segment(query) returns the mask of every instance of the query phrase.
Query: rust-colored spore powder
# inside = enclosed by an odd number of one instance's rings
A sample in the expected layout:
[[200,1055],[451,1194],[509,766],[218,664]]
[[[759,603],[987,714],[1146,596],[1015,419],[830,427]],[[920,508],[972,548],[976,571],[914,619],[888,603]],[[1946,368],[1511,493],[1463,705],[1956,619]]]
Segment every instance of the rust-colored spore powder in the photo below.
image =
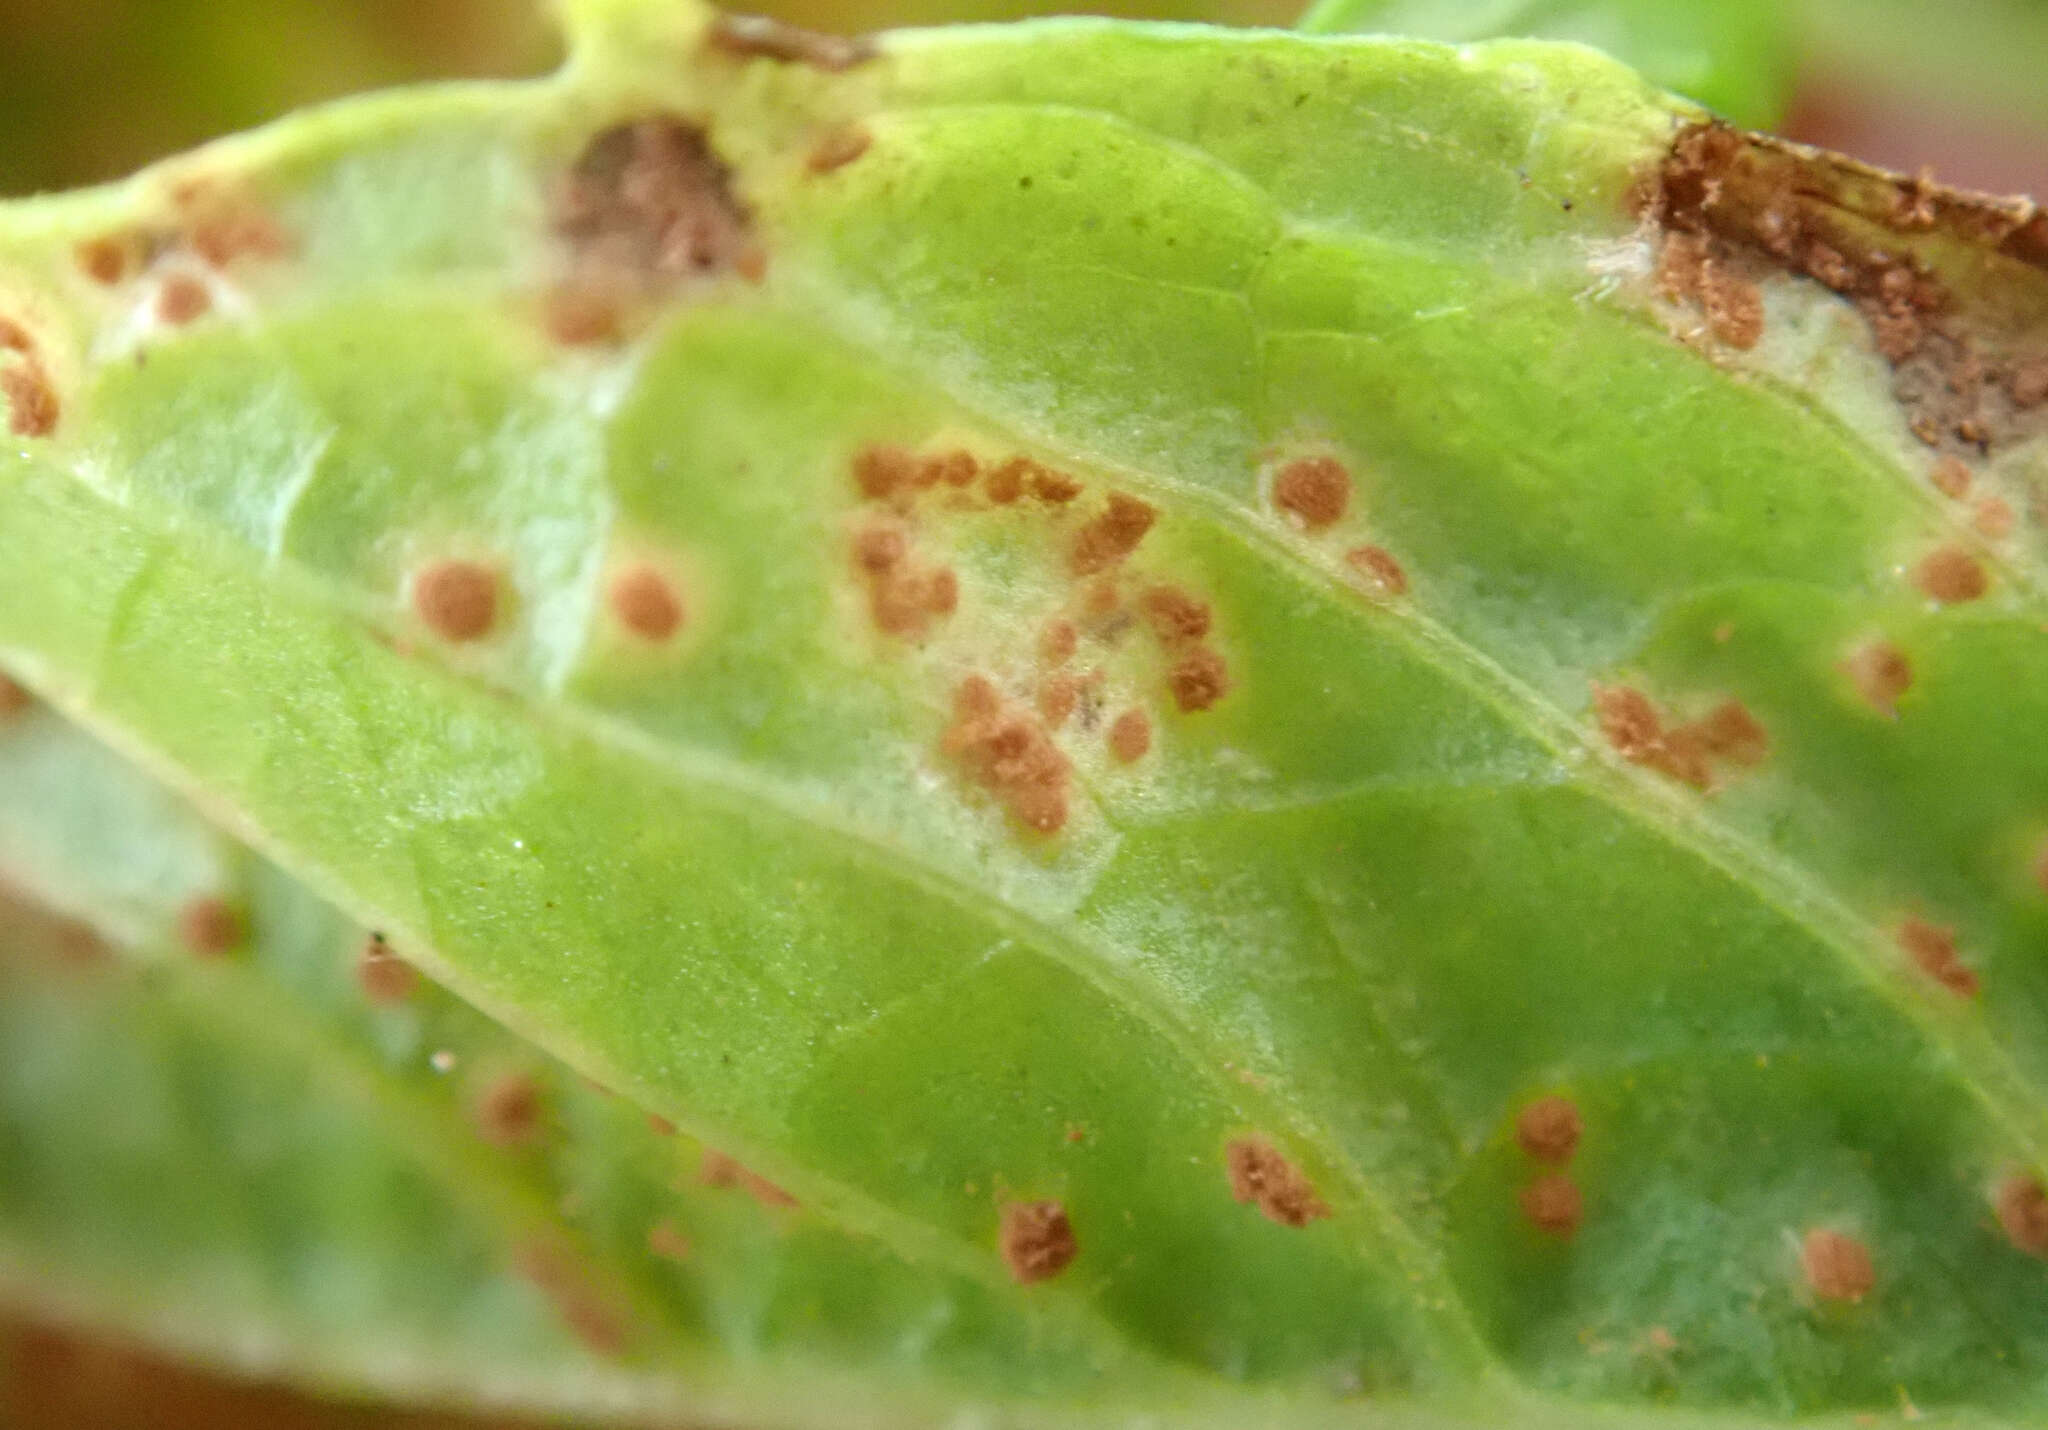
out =
[[1033,473],[1029,486],[1030,494],[1038,500],[1053,505],[1063,505],[1071,502],[1082,494],[1083,488],[1080,482],[1067,474],[1039,467]]
[[74,251],[75,260],[80,270],[95,283],[111,287],[124,281],[137,266],[140,258],[140,244],[131,236],[108,235],[78,243]]
[[1616,753],[1631,763],[1649,763],[1661,751],[1663,743],[1662,720],[1649,698],[1636,689],[1620,686],[1595,686],[1594,693],[1595,715],[1605,738]]
[[798,1206],[797,1199],[778,1185],[748,1168],[731,1156],[710,1148],[704,1148],[699,1167],[699,1181],[706,1187],[719,1190],[736,1189],[743,1190],[765,1209],[789,1209]]
[[1387,597],[1400,597],[1408,591],[1408,580],[1405,570],[1396,558],[1382,547],[1374,545],[1356,547],[1345,554],[1352,567],[1374,584]]
[[1859,648],[1844,663],[1842,668],[1863,699],[1875,709],[1887,715],[1895,715],[1897,701],[1911,688],[1913,677],[1910,663],[1902,651],[1890,642],[1879,640]]
[[2001,540],[2010,535],[2016,525],[2016,516],[2011,505],[2002,498],[1995,496],[1988,496],[1981,499],[1974,508],[1973,523],[1979,534],[1990,540]]
[[1563,1173],[1554,1173],[1541,1176],[1524,1188],[1518,1198],[1524,1215],[1533,1227],[1545,1235],[1568,1240],[1575,1235],[1583,1220],[1583,1197],[1576,1183]]
[[1182,712],[1192,713],[1209,710],[1229,692],[1231,685],[1227,664],[1219,654],[1206,647],[1197,647],[1182,657],[1168,674],[1168,687]]
[[1315,455],[1294,459],[1281,468],[1273,480],[1272,495],[1273,503],[1304,529],[1314,531],[1333,525],[1346,514],[1352,494],[1351,476],[1342,463],[1327,455]]
[[1311,1182],[1277,1149],[1261,1138],[1250,1137],[1231,1140],[1226,1149],[1226,1164],[1233,1198],[1240,1203],[1254,1204],[1269,1221],[1297,1229],[1331,1215],[1328,1205],[1318,1196]]
[[1022,1285],[1048,1280],[1064,1271],[1078,1255],[1078,1243],[1065,1208],[1056,1200],[1005,1204],[1001,1211],[999,1234],[1000,1252],[1013,1277]]
[[569,245],[578,271],[658,291],[691,276],[760,269],[766,263],[753,238],[751,214],[733,191],[730,171],[714,151],[703,128],[675,116],[655,116],[615,126],[595,136],[576,160],[556,196],[552,215],[554,231]]
[[891,571],[903,561],[908,553],[908,541],[902,529],[890,526],[877,526],[864,529],[855,537],[855,561],[860,570],[872,574],[881,574]]
[[2048,1259],[2048,1191],[2033,1175],[2015,1174],[2001,1182],[1994,1196],[1994,1210],[2000,1227],[2015,1248],[2035,1257]]
[[158,320],[173,326],[183,326],[205,315],[213,307],[211,291],[203,281],[188,273],[173,273],[164,278],[157,295],[155,309]]
[[1739,766],[1752,767],[1762,763],[1769,751],[1768,733],[1754,715],[1739,701],[1729,700],[1719,705],[1707,715],[1686,728],[1708,754]]
[[918,460],[912,453],[902,447],[890,444],[873,444],[863,449],[854,459],[853,474],[857,485],[863,496],[873,500],[885,499],[900,491],[914,487],[918,473]]
[[383,938],[374,935],[365,940],[357,958],[356,973],[358,985],[372,1003],[381,1006],[394,1006],[407,1000],[417,988],[420,976],[409,963],[395,954]]
[[618,298],[597,285],[569,283],[553,287],[545,296],[543,316],[545,328],[550,339],[562,347],[610,346],[622,337],[622,316]]
[[1711,257],[1703,264],[1700,274],[1699,299],[1710,330],[1716,339],[1730,347],[1745,350],[1753,348],[1761,338],[1764,327],[1764,310],[1760,292],[1756,284],[1735,272],[1723,261]]
[[428,628],[444,640],[460,643],[481,639],[491,631],[497,618],[498,582],[495,572],[481,563],[460,559],[447,559],[431,563],[417,571],[413,579],[412,596],[415,611]]
[[1049,622],[1040,635],[1039,650],[1042,659],[1049,664],[1056,665],[1062,664],[1073,657],[1078,647],[1078,631],[1072,621],[1061,618]]
[[1854,1304],[1861,1301],[1875,1287],[1874,1270],[1868,1249],[1858,1240],[1836,1230],[1818,1228],[1807,1232],[1801,1247],[1801,1263],[1808,1285],[1815,1295],[1823,1299]]
[[956,488],[965,488],[972,485],[980,475],[980,463],[973,453],[961,448],[925,457],[920,465],[918,480],[920,486],[944,485]]
[[1142,709],[1131,709],[1120,714],[1109,728],[1108,741],[1112,755],[1123,764],[1132,764],[1143,758],[1150,750],[1152,742],[1152,728],[1150,718]]
[[60,404],[55,391],[38,363],[32,360],[0,365],[0,397],[4,397],[8,410],[9,430],[13,435],[26,438],[44,438],[53,434],[60,416]]
[[1040,685],[1038,701],[1039,709],[1049,729],[1060,729],[1073,714],[1078,703],[1080,692],[1079,682],[1072,675],[1060,674],[1046,680]]
[[1008,505],[1014,503],[1024,494],[1027,484],[1040,471],[1038,464],[1026,457],[1013,457],[993,468],[989,473],[984,485],[984,492],[990,501],[998,505]]
[[480,1136],[494,1146],[512,1148],[530,1144],[540,1132],[542,1116],[540,1087],[531,1076],[521,1073],[506,1073],[490,1082],[478,1096],[472,1110],[474,1124]]
[[1569,1162],[1575,1153],[1582,1134],[1582,1121],[1576,1105],[1569,1099],[1559,1096],[1548,1096],[1526,1105],[1517,1116],[1516,1140],[1524,1152],[1539,1161],[1559,1165]]
[[178,924],[180,939],[188,951],[203,957],[221,957],[239,948],[247,937],[246,925],[241,913],[225,900],[215,897],[202,897],[190,901],[179,911]]
[[1002,801],[1018,821],[1041,834],[1055,833],[1067,822],[1070,764],[1036,714],[1010,707],[987,678],[976,674],[965,679],[955,692],[953,722],[941,740],[944,751],[959,760],[977,782]]
[[865,128],[857,125],[846,125],[829,131],[819,139],[807,158],[806,166],[811,173],[817,175],[828,174],[856,161],[866,153],[872,144],[872,137]]
[[1135,551],[1156,521],[1157,510],[1146,502],[1122,493],[1111,493],[1104,510],[1088,522],[1077,532],[1071,554],[1071,566],[1076,575],[1093,575],[1122,561]]
[[1964,603],[1981,598],[1988,590],[1988,577],[1981,563],[1975,556],[1959,547],[1945,546],[1934,551],[1920,561],[1913,569],[1913,583],[1928,598],[1944,604]]
[[656,643],[668,641],[683,627],[686,612],[681,597],[669,580],[653,566],[643,564],[630,567],[617,575],[610,584],[609,597],[613,613],[623,628],[643,640]]
[[1962,997],[1974,997],[1980,990],[1979,975],[1959,958],[1954,930],[1934,925],[1916,917],[1909,917],[1901,922],[1897,934],[1900,945],[1922,971],[1953,993]]
[[1204,639],[1209,633],[1212,625],[1211,607],[1178,586],[1162,585],[1147,589],[1140,598],[1140,606],[1157,639],[1168,646]]

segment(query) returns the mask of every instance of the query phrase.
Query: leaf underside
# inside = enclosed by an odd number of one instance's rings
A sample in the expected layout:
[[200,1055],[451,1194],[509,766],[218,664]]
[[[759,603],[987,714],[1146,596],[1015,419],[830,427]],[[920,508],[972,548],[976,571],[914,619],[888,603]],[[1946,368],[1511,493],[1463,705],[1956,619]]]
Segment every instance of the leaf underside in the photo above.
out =
[[[578,56],[557,79],[357,100],[179,160],[114,189],[0,208],[0,659],[45,699],[189,799],[199,816],[39,713],[0,734],[0,874],[120,949],[107,967],[52,973],[25,912],[7,918],[0,1265],[14,1285],[203,1353],[396,1396],[796,1423],[1139,1416],[1336,1424],[1663,1423],[1924,1410],[1976,1425],[2048,1414],[2048,1097],[2044,568],[2035,484],[2048,478],[2048,220],[1722,129],[1591,51],[1526,42],[1471,47],[1067,21],[830,43],[633,0],[580,0]],[[493,1147],[473,1105],[495,1067],[524,1067],[548,1112],[529,1146]],[[365,1007],[346,966],[371,928],[440,983],[398,1009]],[[209,899],[241,912],[245,946],[209,963],[174,949]]]

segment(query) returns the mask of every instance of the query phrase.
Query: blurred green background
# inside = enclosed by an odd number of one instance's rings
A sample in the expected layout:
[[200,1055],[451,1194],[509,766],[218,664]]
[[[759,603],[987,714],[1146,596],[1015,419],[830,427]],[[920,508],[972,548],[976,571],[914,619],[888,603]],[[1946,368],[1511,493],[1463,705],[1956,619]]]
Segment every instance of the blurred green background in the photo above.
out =
[[[1947,182],[2048,195],[2048,0],[1324,0],[1366,27],[1460,39],[1506,32],[1592,39],[1626,51],[1667,83],[1748,121],[1906,169],[1932,164]],[[539,74],[555,62],[557,46],[539,0],[0,0],[0,193],[21,194],[108,179],[216,134],[246,127],[305,103],[367,88],[441,76]],[[1074,11],[1241,24],[1293,24],[1304,0],[759,0],[751,7],[813,27],[853,32],[885,25],[1013,18]]]

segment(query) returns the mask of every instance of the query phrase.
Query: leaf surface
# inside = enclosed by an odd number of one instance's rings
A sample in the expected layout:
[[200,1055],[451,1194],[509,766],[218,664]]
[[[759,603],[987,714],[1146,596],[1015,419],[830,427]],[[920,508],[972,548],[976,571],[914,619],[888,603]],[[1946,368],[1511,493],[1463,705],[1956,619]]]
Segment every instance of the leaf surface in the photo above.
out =
[[[2038,541],[2027,485],[2042,456],[2040,221],[1719,129],[1588,50],[1514,42],[1472,47],[1072,22],[887,37],[873,55],[628,0],[581,0],[579,59],[547,85],[430,90],[318,113],[102,192],[7,210],[0,270],[63,417],[0,461],[0,649],[22,676],[516,1031],[770,1176],[827,1225],[1161,1373],[1285,1395],[1297,1414],[1557,1417],[1603,1403],[1790,1415],[1914,1405],[2037,1414],[2048,1272],[2000,1229],[1993,1203],[2047,1155],[2037,845],[2048,831]],[[1005,1217],[1050,1200],[1072,1221],[1073,1263],[1021,1287]],[[1517,1145],[1522,1111],[1560,1096],[1583,1124],[1565,1171]],[[224,211],[243,225],[200,315],[164,316]],[[78,273],[76,246],[142,228],[152,266],[102,287]],[[994,1400],[1054,1407],[1110,1391],[1098,1388],[1001,1386]],[[1870,1284],[1811,1246],[1866,1250]]]

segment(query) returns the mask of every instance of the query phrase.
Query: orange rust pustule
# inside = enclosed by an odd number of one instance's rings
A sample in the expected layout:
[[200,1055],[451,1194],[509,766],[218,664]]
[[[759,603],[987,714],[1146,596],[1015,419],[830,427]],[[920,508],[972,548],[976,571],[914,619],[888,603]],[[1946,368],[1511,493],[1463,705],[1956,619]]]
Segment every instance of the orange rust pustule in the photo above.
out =
[[554,231],[569,247],[575,268],[611,283],[634,284],[651,291],[666,289],[686,278],[741,271],[758,256],[751,213],[734,192],[730,171],[715,153],[703,128],[674,115],[655,115],[615,126],[596,135],[579,155],[556,193],[551,217]]
[[1960,959],[1954,931],[1915,917],[1908,917],[1901,922],[1896,932],[1899,944],[1921,971],[1959,997],[1975,997],[1980,991],[1980,981],[1976,972]]
[[999,1245],[1003,1259],[1014,1279],[1021,1284],[1033,1284],[1059,1275],[1074,1261],[1080,1248],[1064,1205],[1056,1200],[1009,1203],[1002,1208],[999,1223]]
[[764,1208],[775,1210],[791,1209],[799,1205],[797,1199],[778,1185],[748,1168],[725,1153],[705,1147],[700,1161],[698,1179],[705,1187],[718,1190],[737,1189],[745,1192]]
[[1868,1248],[1857,1239],[1834,1229],[1818,1228],[1808,1232],[1801,1244],[1801,1267],[1810,1290],[1821,1299],[1852,1304],[1859,1302],[1873,1290],[1875,1283],[1874,1269]]
[[761,58],[786,63],[793,63],[832,73],[843,72],[875,58],[878,52],[872,40],[865,37],[847,37],[808,30],[765,17],[719,14],[706,32],[706,43],[711,48],[739,58]]
[[1078,648],[1079,632],[1073,622],[1064,618],[1058,618],[1048,623],[1040,635],[1039,654],[1047,664],[1058,665],[1072,659]]
[[1197,646],[1182,656],[1169,672],[1167,682],[1178,708],[1187,714],[1209,710],[1228,694],[1232,686],[1227,664],[1221,655],[1206,646]]
[[1967,496],[1971,486],[1972,478],[1970,468],[1959,458],[1951,454],[1945,454],[1935,461],[1930,471],[1930,480],[1937,490],[1947,497],[1958,500]]
[[140,270],[145,257],[145,245],[140,235],[133,233],[107,234],[81,242],[73,250],[74,260],[82,273],[98,285],[110,287],[118,285]]
[[1173,646],[1204,639],[1210,632],[1214,616],[1209,605],[1179,587],[1168,585],[1150,587],[1139,597],[1139,604],[1156,638],[1164,645]]
[[1994,542],[2010,536],[2016,524],[2016,515],[2011,506],[2004,499],[1994,495],[1981,498],[1973,509],[1972,524],[1981,536]]
[[907,449],[893,444],[877,443],[863,448],[853,459],[852,470],[856,485],[862,496],[870,500],[884,500],[916,486],[920,464],[918,458]]
[[942,749],[963,764],[974,780],[1003,802],[1016,820],[1041,834],[1053,834],[1065,825],[1069,811],[1070,763],[1036,714],[1006,704],[993,683],[981,675],[968,676],[955,691],[953,720],[942,738]]
[[1275,475],[1272,486],[1273,504],[1303,529],[1315,532],[1333,525],[1346,514],[1352,495],[1352,480],[1346,467],[1334,457],[1319,454],[1297,458],[1285,464]]
[[1683,729],[1697,739],[1707,754],[1739,766],[1752,767],[1762,763],[1769,751],[1769,736],[1761,722],[1740,701],[1729,700],[1723,702],[1703,717]]
[[515,1267],[547,1297],[558,1315],[588,1350],[605,1358],[617,1358],[625,1352],[629,1338],[625,1318],[598,1289],[590,1277],[569,1255],[541,1243],[530,1243],[520,1248],[515,1257]]
[[1577,1106],[1570,1100],[1561,1096],[1548,1096],[1528,1104],[1520,1110],[1516,1123],[1516,1141],[1525,1153],[1538,1161],[1559,1165],[1569,1162],[1577,1149],[1584,1128]]
[[1864,700],[1875,709],[1886,715],[1895,715],[1897,701],[1910,690],[1913,680],[1912,666],[1906,655],[1895,644],[1878,639],[1862,646],[1844,661],[1841,668]]
[[806,168],[814,175],[829,174],[854,162],[866,154],[872,144],[872,136],[865,127],[858,125],[844,125],[828,131],[818,139],[806,160]]
[[2035,1176],[2014,1173],[2000,1183],[1993,1197],[1993,1207],[1999,1226],[2014,1247],[2036,1258],[2048,1259],[2048,1191]]
[[961,448],[927,456],[919,463],[916,481],[920,487],[933,487],[941,485],[957,488],[965,488],[972,485],[980,474],[980,463],[972,453]]
[[1628,687],[1594,685],[1595,716],[1611,748],[1625,761],[1654,770],[1704,791],[1712,782],[1704,745],[1696,736],[1665,728],[1662,717],[1646,694]]
[[529,1145],[538,1137],[542,1124],[543,1107],[539,1085],[530,1075],[514,1072],[496,1077],[479,1092],[471,1108],[472,1121],[480,1137],[494,1146],[512,1148]]
[[204,281],[190,273],[174,272],[164,278],[157,292],[154,308],[158,321],[171,326],[188,325],[211,311],[213,305],[212,292]]
[[1583,1196],[1577,1184],[1568,1176],[1561,1173],[1550,1173],[1537,1178],[1522,1190],[1518,1199],[1524,1216],[1534,1228],[1543,1234],[1563,1240],[1574,1237],[1583,1220]]
[[54,388],[39,362],[31,356],[11,363],[0,362],[0,398],[4,398],[8,413],[9,431],[16,436],[26,438],[45,438],[54,434],[61,415],[61,404]]
[[1405,570],[1396,558],[1384,548],[1376,545],[1366,545],[1351,549],[1346,554],[1347,562],[1387,597],[1399,597],[1406,594],[1409,584]]
[[419,975],[409,963],[395,954],[383,936],[372,933],[365,941],[358,954],[355,971],[358,986],[371,1003],[386,1007],[398,1005],[409,999],[418,987]]
[[1070,555],[1070,566],[1076,575],[1093,575],[1119,563],[1135,551],[1157,520],[1157,510],[1148,503],[1123,493],[1110,493],[1104,510],[1082,526],[1075,536]]
[[1133,764],[1149,753],[1152,743],[1152,727],[1150,718],[1143,710],[1134,708],[1121,713],[1112,723],[1108,733],[1108,744],[1113,757],[1123,764]]
[[1038,696],[1038,707],[1049,729],[1060,729],[1073,714],[1078,703],[1080,692],[1080,682],[1070,674],[1057,674],[1041,683]]
[[1914,566],[1911,576],[1915,587],[1929,599],[1945,604],[1961,604],[1984,597],[1989,587],[1989,578],[1981,561],[1973,554],[1958,546],[1949,545],[1937,548]]
[[1725,248],[1714,238],[1679,231],[1668,234],[1658,257],[1656,280],[1660,292],[1671,302],[1692,302],[1700,308],[1715,339],[1729,346],[1745,350],[1754,347],[1763,334],[1764,316],[1761,295],[1755,283],[1738,272]]
[[1311,1181],[1278,1150],[1262,1138],[1249,1137],[1232,1140],[1226,1148],[1226,1165],[1233,1198],[1240,1203],[1253,1204],[1268,1219],[1285,1227],[1300,1228],[1331,1215],[1330,1209],[1317,1193]]
[[240,911],[220,897],[200,897],[187,902],[179,912],[177,921],[180,940],[189,952],[207,958],[223,957],[242,946],[247,936],[246,923]]
[[479,562],[461,559],[446,559],[430,563],[415,572],[412,582],[412,601],[416,614],[431,631],[442,639],[456,643],[472,642],[488,635],[496,623],[498,602],[498,577],[491,568]]
[[624,316],[618,296],[603,286],[586,282],[568,282],[551,287],[543,300],[543,325],[550,340],[562,347],[608,346],[619,342],[624,333]]
[[623,629],[645,642],[662,643],[671,640],[682,628],[687,617],[683,598],[667,577],[651,565],[637,564],[622,570],[611,581],[608,594],[612,613]]
[[[2048,298],[2048,215],[2027,199],[2004,200],[1942,188],[1926,177],[1888,173],[1830,154],[1710,120],[1680,130],[1657,169],[1639,180],[1628,196],[1636,215],[1666,235],[1657,273],[1667,295],[1700,297],[1718,334],[1728,341],[1749,331],[1747,314],[1715,320],[1712,302],[1701,291],[1716,263],[1784,271],[1823,284],[1852,302],[1869,325],[1875,345],[1894,367],[1894,396],[1924,443],[1978,449],[2041,425],[2018,420],[2028,408],[2012,394],[2013,378],[2042,357],[2026,336]],[[1952,286],[1945,274],[1968,266],[1992,275],[1965,288]],[[2018,298],[2023,286],[2033,295],[2033,316]]]

